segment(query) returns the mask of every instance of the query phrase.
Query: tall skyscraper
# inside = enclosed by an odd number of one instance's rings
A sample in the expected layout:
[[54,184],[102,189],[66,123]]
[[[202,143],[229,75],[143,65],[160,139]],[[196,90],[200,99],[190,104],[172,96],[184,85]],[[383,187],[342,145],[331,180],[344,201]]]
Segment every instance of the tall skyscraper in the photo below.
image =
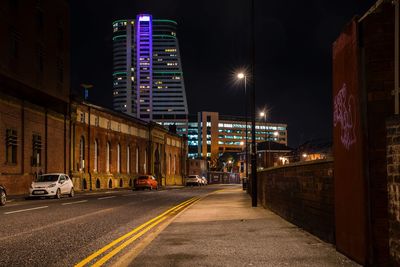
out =
[[113,21],[113,41],[114,63],[113,105],[114,109],[144,120],[153,120],[167,126],[176,124],[178,133],[187,134],[187,121],[188,111],[178,41],[176,36],[177,24],[174,20],[153,19],[151,15],[141,14],[134,19]]

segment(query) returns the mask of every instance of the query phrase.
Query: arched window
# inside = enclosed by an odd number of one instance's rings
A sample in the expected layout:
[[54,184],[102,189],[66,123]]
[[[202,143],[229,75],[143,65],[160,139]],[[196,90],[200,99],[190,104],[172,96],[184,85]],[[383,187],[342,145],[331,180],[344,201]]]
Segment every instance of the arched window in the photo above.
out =
[[126,163],[127,164],[126,171],[128,173],[130,173],[130,146],[127,146],[127,156],[126,154],[127,158]]
[[117,172],[120,173],[121,171],[121,147],[119,143],[117,146]]
[[110,168],[111,156],[111,147],[110,142],[107,142],[106,147],[106,172],[110,172]]
[[171,154],[169,154],[168,163],[168,174],[171,174]]
[[85,141],[83,135],[80,140],[79,147],[79,171],[83,171],[85,167]]
[[139,147],[136,147],[136,156],[135,154],[136,158],[136,162],[135,167],[136,173],[139,173]]
[[93,161],[94,165],[93,165],[94,167],[93,168],[94,172],[98,172],[98,143],[97,138],[94,142],[94,163]]
[[176,174],[176,155],[174,155],[173,164],[173,174]]

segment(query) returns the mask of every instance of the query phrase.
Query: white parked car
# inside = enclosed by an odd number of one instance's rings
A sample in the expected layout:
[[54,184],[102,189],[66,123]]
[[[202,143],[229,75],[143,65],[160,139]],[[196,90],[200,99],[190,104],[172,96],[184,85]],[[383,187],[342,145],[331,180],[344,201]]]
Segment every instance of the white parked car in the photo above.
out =
[[43,196],[48,197],[49,196],[55,197],[59,199],[63,195],[68,195],[73,198],[74,194],[74,190],[72,181],[69,176],[63,173],[52,173],[48,174],[39,175],[35,181],[31,185],[29,191],[29,197],[38,197]]
[[186,178],[185,182],[186,186],[192,185],[196,185],[199,186],[203,184],[202,179],[198,176],[200,175],[190,175]]
[[203,186],[204,185],[208,185],[208,183],[207,178],[206,178],[203,176],[201,177],[202,181]]
[[6,203],[7,196],[6,191],[6,190],[1,184],[0,186],[0,206],[4,206]]

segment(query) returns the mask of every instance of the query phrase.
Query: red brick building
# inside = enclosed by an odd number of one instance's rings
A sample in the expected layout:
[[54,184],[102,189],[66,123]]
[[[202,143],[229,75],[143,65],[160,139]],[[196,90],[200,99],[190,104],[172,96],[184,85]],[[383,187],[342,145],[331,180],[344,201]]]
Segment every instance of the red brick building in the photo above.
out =
[[0,1],[0,34],[2,38],[0,45],[0,143],[0,183],[7,187],[9,194],[17,194],[26,192],[31,181],[37,172],[68,171],[69,148],[69,119],[68,114],[70,85],[69,80],[69,15],[68,0],[50,0],[38,1],[28,0],[22,1]]
[[155,123],[148,123],[117,112],[112,111],[101,107],[85,103],[71,103],[71,163],[70,168],[75,187],[79,190],[109,188],[131,187],[134,178],[141,174],[151,174],[156,177],[160,185],[182,185],[185,171],[186,145],[184,138],[169,132],[161,126]]

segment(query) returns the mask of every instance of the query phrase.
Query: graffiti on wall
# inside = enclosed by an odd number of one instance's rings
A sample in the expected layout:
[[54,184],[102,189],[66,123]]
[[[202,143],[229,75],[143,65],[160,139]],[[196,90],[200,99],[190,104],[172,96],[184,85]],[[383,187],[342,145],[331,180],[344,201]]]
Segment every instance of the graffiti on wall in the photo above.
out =
[[344,83],[342,87],[334,98],[334,127],[339,125],[341,133],[341,142],[346,149],[349,150],[352,144],[356,143],[355,126],[356,122],[355,111],[355,101],[353,95],[349,95],[348,93],[346,84]]

